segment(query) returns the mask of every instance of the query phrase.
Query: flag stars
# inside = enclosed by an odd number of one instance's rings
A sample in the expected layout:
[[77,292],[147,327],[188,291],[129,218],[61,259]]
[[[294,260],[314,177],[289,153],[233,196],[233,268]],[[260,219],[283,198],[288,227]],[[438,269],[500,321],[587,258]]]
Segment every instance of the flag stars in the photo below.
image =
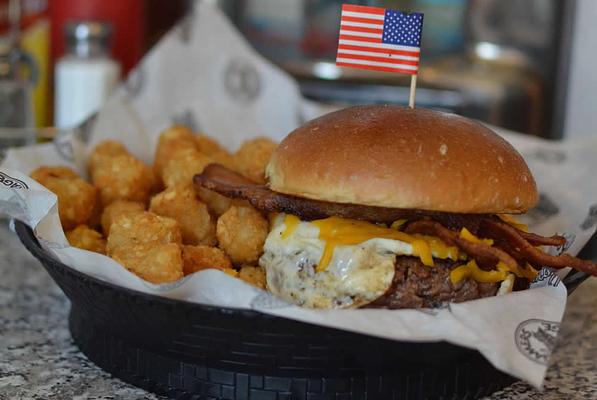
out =
[[384,43],[420,47],[420,41],[422,26],[423,15],[419,13],[411,13],[407,14],[399,11],[390,10],[386,10],[383,30],[382,41]]

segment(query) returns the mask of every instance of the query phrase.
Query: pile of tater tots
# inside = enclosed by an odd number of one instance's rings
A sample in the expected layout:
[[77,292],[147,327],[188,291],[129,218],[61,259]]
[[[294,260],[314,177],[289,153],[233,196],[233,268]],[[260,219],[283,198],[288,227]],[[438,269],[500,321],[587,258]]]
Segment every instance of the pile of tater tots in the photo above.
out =
[[176,281],[184,276],[209,268],[218,269],[258,287],[265,288],[265,275],[258,263],[269,228],[268,219],[245,201],[229,199],[209,190],[193,187],[192,178],[210,163],[219,163],[259,183],[265,183],[264,170],[277,143],[265,138],[258,138],[247,141],[233,154],[224,149],[210,137],[194,133],[182,126],[175,126],[161,133],[156,149],[153,165],[149,166],[137,159],[118,141],[105,141],[98,144],[90,155],[88,165],[91,182],[87,182],[73,170],[62,166],[42,166],[31,173],[31,177],[57,195],[60,219],[68,241],[72,246],[107,255],[141,278],[156,284]]

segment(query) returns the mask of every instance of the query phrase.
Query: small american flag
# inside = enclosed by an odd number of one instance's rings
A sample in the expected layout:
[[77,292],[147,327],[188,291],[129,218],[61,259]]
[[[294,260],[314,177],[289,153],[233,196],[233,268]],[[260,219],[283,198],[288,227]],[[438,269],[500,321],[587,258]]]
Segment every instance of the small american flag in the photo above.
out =
[[418,70],[423,19],[423,13],[406,13],[390,9],[344,4],[342,8],[339,42],[336,63],[336,65],[376,70],[404,73],[414,75]]

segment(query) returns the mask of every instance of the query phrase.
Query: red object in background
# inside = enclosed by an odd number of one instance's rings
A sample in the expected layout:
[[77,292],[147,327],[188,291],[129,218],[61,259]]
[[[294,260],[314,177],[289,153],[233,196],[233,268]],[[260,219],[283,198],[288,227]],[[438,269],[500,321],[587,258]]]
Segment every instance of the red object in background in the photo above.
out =
[[91,19],[111,22],[113,26],[112,45],[112,55],[121,65],[125,74],[136,64],[143,55],[145,42],[145,0],[140,0],[50,0],[51,35],[51,53],[52,63],[62,55],[65,50],[64,27],[66,23],[72,20]]
[[[23,30],[38,22],[39,20],[47,17],[47,11],[48,7],[47,0],[41,0],[43,1],[31,2],[26,3],[22,1],[21,6],[20,25],[20,29]],[[9,4],[10,0],[0,0],[0,34],[6,34],[9,29]]]

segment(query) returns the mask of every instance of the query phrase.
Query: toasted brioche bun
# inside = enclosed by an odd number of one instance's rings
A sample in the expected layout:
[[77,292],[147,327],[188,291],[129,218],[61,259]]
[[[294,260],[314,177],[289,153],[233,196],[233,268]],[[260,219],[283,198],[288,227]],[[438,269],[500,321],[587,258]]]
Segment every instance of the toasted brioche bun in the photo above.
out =
[[536,185],[527,165],[519,153],[507,142],[488,128],[474,121],[456,115],[424,109],[387,106],[355,106],[331,113],[311,121],[290,133],[274,152],[266,171],[270,188],[275,191],[307,198],[331,202],[458,213],[523,213],[536,204],[538,197]]

